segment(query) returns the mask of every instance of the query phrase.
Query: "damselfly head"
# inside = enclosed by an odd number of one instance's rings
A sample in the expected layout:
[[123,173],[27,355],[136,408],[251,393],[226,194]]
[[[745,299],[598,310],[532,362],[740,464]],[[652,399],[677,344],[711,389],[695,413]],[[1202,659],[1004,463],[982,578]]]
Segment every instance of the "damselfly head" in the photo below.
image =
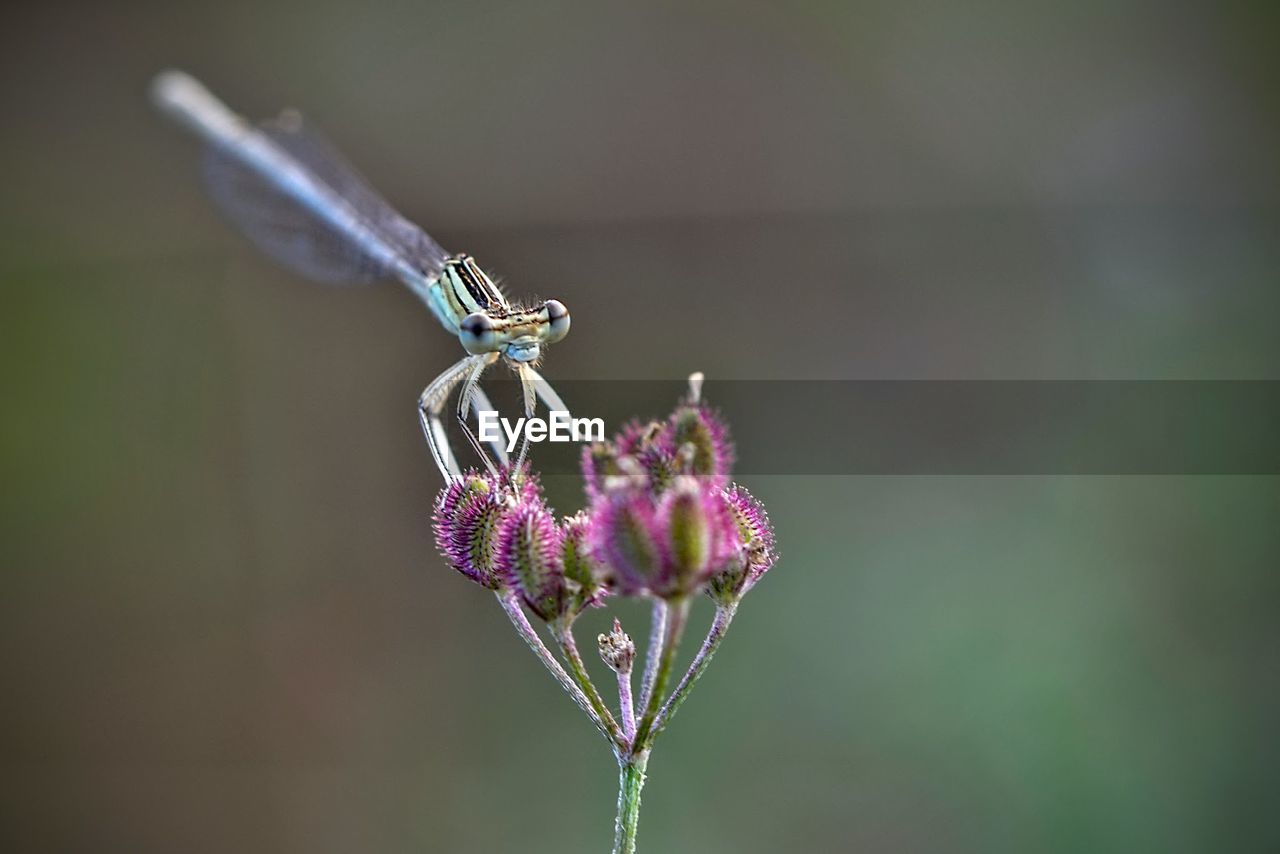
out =
[[560,341],[567,335],[570,325],[570,316],[564,305],[556,300],[548,300],[533,310],[479,311],[467,315],[459,326],[459,338],[464,348],[473,355],[498,352],[515,362],[530,363],[540,358],[542,346]]

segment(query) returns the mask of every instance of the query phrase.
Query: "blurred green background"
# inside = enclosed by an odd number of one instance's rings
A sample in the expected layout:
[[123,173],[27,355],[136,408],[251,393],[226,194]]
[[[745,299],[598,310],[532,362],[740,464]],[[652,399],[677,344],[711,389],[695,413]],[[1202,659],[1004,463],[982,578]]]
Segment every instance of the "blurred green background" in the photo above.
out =
[[[321,289],[276,270],[221,224],[199,190],[195,145],[150,112],[143,93],[152,72],[186,67],[249,116],[303,107],[392,200],[448,247],[474,252],[518,294],[558,295],[573,310],[574,331],[546,363],[551,378],[857,378],[1279,379],[1280,115],[1274,3],[746,3],[234,2],[8,3],[0,36],[0,379],[0,555],[0,847],[7,851],[588,852],[608,849],[616,780],[608,751],[522,647],[489,597],[442,566],[427,521],[438,480],[413,415],[417,393],[459,350],[402,288]],[[656,750],[644,799],[640,847],[649,852],[1279,851],[1277,629],[1280,484],[1275,477],[769,477],[748,478],[776,523],[784,559],[747,601],[715,665]],[[776,443],[805,441],[794,413],[769,413]],[[574,478],[555,477],[548,490],[561,511],[582,501]],[[645,614],[617,609],[632,634],[644,635]]]

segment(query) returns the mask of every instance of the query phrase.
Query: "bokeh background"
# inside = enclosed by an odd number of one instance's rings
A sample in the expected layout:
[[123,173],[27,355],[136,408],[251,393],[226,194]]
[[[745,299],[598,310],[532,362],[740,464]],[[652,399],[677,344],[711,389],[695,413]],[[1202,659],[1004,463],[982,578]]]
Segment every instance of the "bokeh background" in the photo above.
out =
[[[732,379],[1277,379],[1280,250],[1280,94],[1274,3],[992,3],[225,2],[9,2],[0,31],[0,555],[0,849],[17,852],[586,852],[607,850],[616,788],[610,754],[514,637],[490,598],[445,568],[433,551],[427,516],[438,482],[413,413],[417,393],[459,350],[401,288],[321,289],[276,270],[225,228],[200,193],[195,145],[151,112],[143,95],[152,72],[184,66],[249,116],[303,107],[394,202],[449,247],[474,252],[517,293],[559,295],[574,312],[574,333],[551,353],[547,373],[562,380],[676,379],[695,369]],[[640,845],[649,852],[1280,851],[1277,644],[1280,482],[1274,477],[935,477],[749,476],[777,525],[784,559],[748,600],[715,665],[658,747],[645,796]],[[763,411],[777,444],[806,441],[796,417]],[[562,511],[582,501],[572,477],[548,484]],[[623,623],[643,636],[646,615],[621,606]]]

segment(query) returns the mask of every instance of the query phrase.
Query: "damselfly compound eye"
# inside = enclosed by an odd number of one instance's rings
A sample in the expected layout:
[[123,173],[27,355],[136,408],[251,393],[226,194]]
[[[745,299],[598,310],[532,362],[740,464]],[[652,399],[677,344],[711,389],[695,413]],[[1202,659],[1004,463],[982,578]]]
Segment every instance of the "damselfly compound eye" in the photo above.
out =
[[570,316],[566,307],[560,301],[552,299],[545,302],[544,307],[548,316],[549,324],[545,338],[546,343],[555,343],[563,339],[568,333],[570,326]]
[[467,315],[460,324],[459,338],[464,348],[469,353],[476,355],[493,352],[496,344],[496,337],[492,320],[487,314],[480,312]]

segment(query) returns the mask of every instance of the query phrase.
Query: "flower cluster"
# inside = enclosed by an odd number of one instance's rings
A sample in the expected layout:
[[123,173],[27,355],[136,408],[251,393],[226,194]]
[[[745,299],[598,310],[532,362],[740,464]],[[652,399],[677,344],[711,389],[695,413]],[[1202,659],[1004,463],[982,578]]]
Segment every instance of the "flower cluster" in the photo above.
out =
[[763,507],[745,489],[729,482],[734,455],[727,427],[717,415],[698,402],[685,401],[666,420],[629,424],[612,440],[585,448],[582,464],[589,507],[579,514],[558,519],[546,505],[538,480],[527,471],[469,472],[449,484],[439,495],[434,514],[436,541],[447,562],[466,577],[490,589],[515,591],[534,614],[548,622],[567,622],[611,593],[676,601],[704,591],[722,604],[737,602],[775,562],[774,536]]
[[597,604],[606,593],[585,550],[587,520],[582,514],[558,520],[547,506],[538,480],[525,470],[493,473],[468,472],[450,483],[438,495],[433,518],[437,545],[448,563],[466,577],[493,590],[514,589],[532,611],[546,622],[572,618],[586,607]]
[[[726,423],[700,403],[701,374],[690,377],[690,395],[664,420],[630,424],[611,440],[584,449],[582,463],[588,507],[575,515],[558,518],[546,504],[539,481],[526,467],[471,471],[450,481],[436,500],[434,524],[437,545],[451,567],[494,592],[519,635],[611,745],[620,768],[614,851],[634,854],[640,796],[651,748],[718,650],[742,598],[776,561],[775,537],[763,506],[729,478],[734,455]],[[612,631],[597,635],[599,655],[617,679],[617,707],[611,707],[594,683],[573,637],[573,621],[585,608],[598,605],[609,595],[650,598],[653,614],[639,695],[632,694],[632,676],[638,647],[615,618]],[[712,624],[683,676],[675,679],[675,666],[694,594],[705,593],[715,602]],[[558,660],[528,620],[526,609],[540,619],[560,656]]]

